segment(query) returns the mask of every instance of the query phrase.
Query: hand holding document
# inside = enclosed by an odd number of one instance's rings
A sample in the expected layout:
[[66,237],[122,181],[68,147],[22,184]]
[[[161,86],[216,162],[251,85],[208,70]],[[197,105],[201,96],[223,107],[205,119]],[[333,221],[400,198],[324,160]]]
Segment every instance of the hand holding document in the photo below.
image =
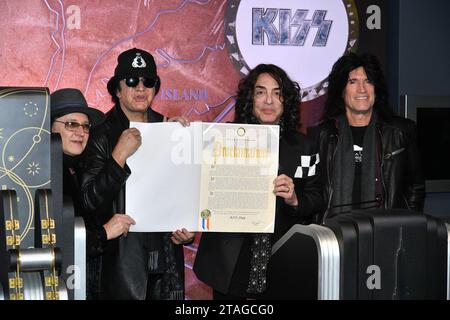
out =
[[279,126],[206,123],[191,123],[191,127],[183,127],[176,123],[131,123],[130,127],[135,127],[141,131],[142,145],[128,161],[132,173],[127,182],[126,191],[126,212],[137,221],[130,231],[171,231],[182,228],[192,231],[249,232],[273,232],[275,211],[275,196],[273,192],[273,181],[277,176],[278,158]]

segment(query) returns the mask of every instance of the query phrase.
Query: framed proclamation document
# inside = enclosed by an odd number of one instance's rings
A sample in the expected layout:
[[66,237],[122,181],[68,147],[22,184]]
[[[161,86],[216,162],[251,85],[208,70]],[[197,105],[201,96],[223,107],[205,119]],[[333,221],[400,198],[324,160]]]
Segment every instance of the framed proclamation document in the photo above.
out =
[[203,124],[202,164],[201,169],[199,230],[204,231],[259,232],[273,232],[274,228],[275,202],[275,196],[273,192],[273,180],[277,177],[278,167],[279,126],[228,124]]

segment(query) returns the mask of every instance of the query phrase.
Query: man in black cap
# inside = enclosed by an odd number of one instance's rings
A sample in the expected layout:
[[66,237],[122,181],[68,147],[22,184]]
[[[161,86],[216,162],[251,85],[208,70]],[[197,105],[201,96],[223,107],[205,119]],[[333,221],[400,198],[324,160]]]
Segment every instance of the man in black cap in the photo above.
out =
[[86,212],[82,205],[80,194],[79,175],[81,171],[81,155],[85,148],[88,141],[91,128],[98,125],[104,121],[104,115],[100,110],[89,108],[82,93],[78,89],[66,88],[55,91],[51,95],[51,116],[53,133],[59,133],[61,137],[63,156],[63,194],[72,198],[76,216],[82,216],[85,223],[87,238],[87,299],[97,299],[98,295],[100,264],[100,256],[104,251],[107,245],[107,240],[113,239],[128,232],[130,225],[135,223],[131,217],[123,214],[116,214],[103,224],[99,223],[95,216]]
[[[160,122],[165,120],[163,116],[150,107],[160,87],[160,81],[153,55],[143,50],[134,48],[120,53],[114,75],[108,82],[107,87],[115,106],[107,113],[105,122],[100,126],[88,144],[86,158],[89,165],[83,176],[82,189],[83,201],[89,210],[97,212],[103,222],[114,212],[125,212],[125,183],[131,172],[125,161],[141,146],[141,136],[139,130],[130,127],[130,121],[143,122]],[[101,299],[184,299],[184,266],[183,247],[179,244],[186,244],[193,240],[194,234],[184,229],[169,233],[131,233],[114,241],[114,246],[104,254],[102,265],[101,292]],[[173,119],[185,125],[190,123],[183,116]]]

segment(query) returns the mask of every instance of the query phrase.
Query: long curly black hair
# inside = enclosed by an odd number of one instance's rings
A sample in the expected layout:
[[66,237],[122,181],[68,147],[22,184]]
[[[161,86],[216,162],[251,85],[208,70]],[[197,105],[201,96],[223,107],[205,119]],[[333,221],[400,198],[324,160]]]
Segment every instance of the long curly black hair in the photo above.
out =
[[347,53],[337,60],[333,66],[328,78],[328,90],[324,113],[323,120],[331,119],[345,113],[345,104],[343,94],[348,81],[349,73],[359,67],[363,67],[369,80],[374,84],[375,90],[375,100],[373,108],[377,111],[380,117],[386,119],[391,118],[394,114],[388,103],[388,93],[384,76],[379,61],[376,56],[367,53],[361,54],[351,53]]
[[276,65],[270,64],[260,64],[252,69],[247,76],[241,79],[239,83],[236,101],[235,114],[234,122],[241,123],[256,124],[259,123],[253,113],[253,100],[255,88],[255,85],[260,74],[266,73],[272,76],[276,81],[280,87],[284,109],[279,124],[282,131],[293,131],[298,129],[300,117],[298,108],[300,103],[300,88],[297,82],[291,80],[285,71]]

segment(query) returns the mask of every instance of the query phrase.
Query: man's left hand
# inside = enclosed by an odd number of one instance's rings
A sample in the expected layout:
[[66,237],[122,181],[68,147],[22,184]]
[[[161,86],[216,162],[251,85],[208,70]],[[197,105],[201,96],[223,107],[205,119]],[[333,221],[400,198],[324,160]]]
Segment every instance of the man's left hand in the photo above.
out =
[[288,176],[284,174],[280,174],[274,181],[274,189],[273,191],[275,195],[284,198],[286,204],[294,207],[298,206],[298,200],[295,191],[295,186],[292,179]]

